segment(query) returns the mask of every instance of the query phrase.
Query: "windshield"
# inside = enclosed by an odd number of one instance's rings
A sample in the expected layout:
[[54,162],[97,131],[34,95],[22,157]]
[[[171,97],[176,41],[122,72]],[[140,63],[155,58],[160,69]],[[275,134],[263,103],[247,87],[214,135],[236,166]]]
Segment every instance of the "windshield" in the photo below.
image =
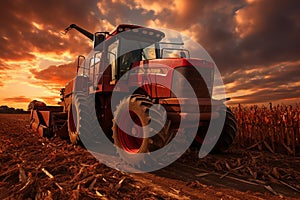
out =
[[[190,58],[190,53],[186,48],[180,33],[176,32],[168,32],[166,35],[164,32],[156,31],[158,32],[157,36],[153,35],[156,33],[150,32],[147,28],[146,30],[142,29],[137,29],[139,30],[133,29],[138,32],[131,31],[123,33],[119,35],[120,41],[120,48],[119,55],[123,55],[129,58],[132,54],[136,54],[135,55],[134,61],[157,59],[158,58]],[[132,53],[132,50],[137,50],[138,48],[139,52]],[[140,34],[144,32],[149,34]],[[124,58],[120,59],[124,61]],[[130,53],[127,55],[125,54]]]
[[183,39],[181,34],[178,32],[167,30],[165,30],[165,37],[159,42],[156,45],[159,50],[159,54],[158,57],[161,58],[189,58],[190,56],[188,49],[185,48],[185,43]]

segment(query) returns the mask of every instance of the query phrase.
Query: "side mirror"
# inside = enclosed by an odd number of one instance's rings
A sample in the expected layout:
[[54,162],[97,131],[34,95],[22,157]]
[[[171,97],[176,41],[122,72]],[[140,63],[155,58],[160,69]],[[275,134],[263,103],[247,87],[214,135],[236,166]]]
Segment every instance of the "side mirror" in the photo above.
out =
[[99,44],[105,40],[105,35],[104,34],[100,32],[96,32],[94,35],[94,48],[96,48]]

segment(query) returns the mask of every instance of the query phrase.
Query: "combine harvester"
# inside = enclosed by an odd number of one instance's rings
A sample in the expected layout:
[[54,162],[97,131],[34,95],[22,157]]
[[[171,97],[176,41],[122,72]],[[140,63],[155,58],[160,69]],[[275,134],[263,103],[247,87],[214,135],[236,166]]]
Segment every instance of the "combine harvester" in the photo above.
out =
[[[140,153],[151,152],[166,146],[174,137],[180,128],[184,134],[189,134],[189,130],[197,130],[193,143],[201,147],[210,123],[219,118],[224,118],[221,130],[213,150],[215,152],[221,152],[227,149],[233,142],[237,132],[236,120],[230,109],[226,107],[223,100],[213,100],[212,96],[215,63],[198,58],[189,58],[189,50],[183,48],[183,43],[170,41],[166,42],[161,41],[165,36],[164,32],[157,30],[134,25],[120,24],[113,32],[97,32],[93,34],[72,23],[65,31],[67,32],[71,29],[75,29],[91,40],[93,44],[93,55],[88,58],[82,56],[78,57],[77,75],[61,90],[61,106],[47,106],[42,104],[33,106],[31,114],[31,127],[37,130],[40,136],[51,137],[56,134],[62,137],[68,137],[73,144],[89,136],[88,130],[92,130],[99,124],[109,140],[124,151],[118,153],[122,159],[129,163],[136,162],[141,162],[140,160],[132,161],[131,155]],[[112,102],[113,92],[124,96],[123,100],[118,102]],[[128,107],[131,118],[141,129],[131,124],[128,116],[123,110]],[[152,128],[148,129],[142,128],[151,123],[155,127],[161,127],[156,130]],[[91,112],[97,115],[96,124],[90,116]],[[188,123],[180,123],[182,119],[187,119]],[[190,87],[194,89],[192,93],[188,92]],[[92,110],[87,106],[94,105]],[[156,79],[156,83],[149,82]],[[123,34],[130,31],[129,35]],[[92,132],[91,137],[96,134]],[[175,51],[177,56],[173,56]]]

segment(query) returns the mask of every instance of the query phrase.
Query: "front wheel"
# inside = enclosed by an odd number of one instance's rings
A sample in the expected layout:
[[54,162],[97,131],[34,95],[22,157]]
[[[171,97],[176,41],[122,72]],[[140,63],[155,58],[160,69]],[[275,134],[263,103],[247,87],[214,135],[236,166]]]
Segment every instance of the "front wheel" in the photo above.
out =
[[[142,164],[146,164],[147,160],[145,153],[151,152],[163,147],[166,143],[168,139],[168,133],[165,127],[166,111],[159,105],[155,107],[153,103],[150,98],[144,95],[133,95],[132,97],[128,97],[122,100],[115,110],[114,115],[112,131],[113,129],[113,138],[115,146],[119,147],[117,151],[120,157],[126,162],[134,166],[139,166]],[[148,125],[151,123],[150,128]]]

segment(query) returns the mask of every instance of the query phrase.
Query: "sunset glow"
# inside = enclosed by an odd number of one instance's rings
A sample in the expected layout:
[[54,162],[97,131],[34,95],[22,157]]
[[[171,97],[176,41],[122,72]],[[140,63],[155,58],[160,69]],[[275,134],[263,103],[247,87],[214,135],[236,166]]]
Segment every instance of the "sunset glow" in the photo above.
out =
[[80,25],[91,32],[102,31],[110,31],[120,23],[130,23],[153,27],[163,27],[173,29],[188,35],[202,45],[214,60],[220,71],[226,86],[227,96],[232,98],[231,103],[251,103],[286,102],[291,103],[300,102],[300,36],[300,28],[299,24],[300,16],[300,10],[299,1],[282,1],[278,0],[254,1],[202,1],[164,0],[150,1],[146,0],[122,1],[113,0],[109,1],[74,1],[68,0],[59,3],[55,1],[8,1],[0,7],[1,22],[0,31],[0,105],[26,109],[29,102],[34,99],[45,101],[49,105],[55,105],[59,100],[59,90],[76,74],[75,60],[79,54],[87,55],[91,48],[92,43],[76,32],[72,32],[66,35],[60,34],[69,24],[74,23]]

